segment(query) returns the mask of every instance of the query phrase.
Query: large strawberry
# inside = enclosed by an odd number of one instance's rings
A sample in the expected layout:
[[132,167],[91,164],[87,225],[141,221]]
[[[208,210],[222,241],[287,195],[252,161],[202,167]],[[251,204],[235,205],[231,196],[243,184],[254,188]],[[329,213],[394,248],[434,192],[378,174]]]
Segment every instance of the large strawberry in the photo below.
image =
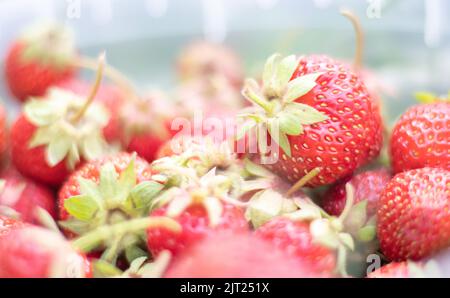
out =
[[0,253],[2,257],[0,260],[0,278],[36,278],[59,277],[92,277],[92,270],[91,265],[84,255],[79,254],[71,246],[60,234],[41,228],[15,223],[11,223],[11,220],[0,218]]
[[10,213],[10,215],[17,215],[23,222],[38,223],[36,208],[39,207],[47,211],[50,215],[55,216],[55,201],[54,194],[44,186],[38,184],[28,179],[23,177],[13,169],[11,168],[3,172],[0,176],[0,213]]
[[177,255],[187,247],[198,241],[213,232],[225,230],[231,230],[237,232],[248,231],[249,227],[242,208],[229,202],[228,198],[229,192],[229,184],[232,183],[228,177],[215,174],[215,170],[213,170],[198,180],[195,184],[191,181],[189,185],[185,185],[178,188],[172,188],[169,195],[165,196],[159,205],[163,205],[151,212],[151,217],[156,217],[167,216],[172,218],[181,225],[181,233],[170,230],[162,226],[151,227],[147,229],[147,239],[148,247],[152,255],[156,256],[161,252],[168,249],[173,255]]
[[174,259],[173,263],[169,267],[164,277],[171,278],[285,278],[289,277],[293,278],[308,277],[325,277],[326,275],[305,263],[289,257],[265,241],[245,233],[217,233],[203,240],[189,248],[182,254]]
[[11,135],[11,147],[13,163],[21,173],[43,183],[53,186],[59,186],[81,161],[94,159],[104,154],[108,149],[103,133],[109,119],[109,113],[103,105],[93,102],[101,80],[104,63],[100,63],[96,81],[87,100],[82,98],[71,92],[55,88],[50,90],[44,98],[32,99],[25,104],[23,113],[19,116],[12,128]]
[[431,255],[440,250],[450,246],[450,172],[443,169],[423,168],[400,173],[394,177],[383,192],[380,199],[378,213],[378,234],[381,250],[388,259],[395,261],[400,261],[409,259],[418,260]]
[[[110,143],[120,140],[121,136],[121,123],[119,115],[125,99],[124,91],[112,84],[104,83],[99,88],[95,100],[95,101],[103,104],[109,111],[110,117],[108,125],[103,129],[105,138]],[[61,82],[56,85],[57,87],[74,92],[76,94],[84,97],[89,95],[91,84],[84,80],[76,78],[72,78]]]
[[3,156],[7,149],[8,145],[8,136],[7,117],[5,111],[5,110],[1,104],[0,107],[0,163],[2,160]]
[[439,167],[450,170],[450,103],[442,102],[440,103],[424,104],[413,106],[404,113],[394,127],[390,143],[390,147],[392,166],[395,173],[426,167]]
[[203,80],[207,80],[212,77],[221,77],[225,79],[237,89],[240,89],[243,79],[243,68],[238,56],[230,49],[222,45],[204,41],[198,41],[190,44],[181,51],[177,61],[177,69],[180,79],[185,82],[187,81],[200,79]]
[[[246,131],[257,132],[258,150],[250,148],[250,153],[259,153],[262,162],[289,181],[294,182],[303,175],[318,167],[322,169],[321,173],[309,182],[308,186],[317,186],[331,183],[352,173],[355,169],[368,162],[380,152],[381,144],[380,118],[361,79],[352,72],[348,66],[325,56],[312,56],[298,58],[291,56],[281,59],[280,55],[274,55],[266,62],[262,85],[253,80],[248,80],[242,93],[255,105],[254,109],[242,115],[247,119],[237,137],[244,136]],[[266,137],[268,130],[270,137]]]
[[23,101],[27,100],[31,96],[43,96],[49,87],[57,83],[74,75],[75,70],[73,63],[77,58],[77,52],[74,45],[72,34],[60,24],[38,24],[30,28],[13,43],[8,52],[5,62],[5,75],[7,83],[11,92],[18,100]]
[[60,190],[59,197],[59,216],[62,221],[61,224],[71,237],[76,236],[80,237],[73,243],[84,252],[99,251],[103,252],[102,257],[106,261],[115,263],[118,257],[124,252],[129,256],[140,250],[140,246],[145,245],[144,238],[144,231],[146,227],[156,224],[160,224],[171,230],[177,230],[178,226],[173,220],[161,218],[152,219],[147,217],[153,199],[165,186],[153,180],[153,173],[147,162],[128,153],[122,153],[102,159],[89,162],[72,174]]

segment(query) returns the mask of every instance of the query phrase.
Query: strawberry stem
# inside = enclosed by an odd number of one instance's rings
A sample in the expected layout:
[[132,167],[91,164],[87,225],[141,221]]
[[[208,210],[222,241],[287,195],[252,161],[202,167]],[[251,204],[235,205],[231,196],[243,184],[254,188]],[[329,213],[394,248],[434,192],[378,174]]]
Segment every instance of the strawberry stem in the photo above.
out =
[[363,63],[364,41],[364,34],[361,23],[358,17],[350,11],[346,10],[342,10],[341,13],[343,16],[350,20],[354,28],[356,35],[356,48],[354,60],[354,68],[358,71],[362,69]]
[[75,248],[84,253],[89,252],[105,241],[112,238],[130,233],[137,233],[150,227],[163,227],[178,233],[181,229],[180,225],[172,219],[167,217],[147,217],[145,218],[140,218],[118,223],[113,225],[106,226],[102,226],[84,235],[77,239],[72,243]]
[[308,182],[319,174],[321,170],[321,168],[316,168],[314,169],[304,176],[297,182],[286,192],[285,197],[289,197],[299,190],[300,189]]
[[98,62],[96,78],[93,84],[89,95],[85,103],[81,109],[74,116],[70,122],[75,123],[79,122],[86,112],[94,100],[97,93],[99,89],[103,75],[104,68],[105,64],[105,53],[103,52],[99,57]]

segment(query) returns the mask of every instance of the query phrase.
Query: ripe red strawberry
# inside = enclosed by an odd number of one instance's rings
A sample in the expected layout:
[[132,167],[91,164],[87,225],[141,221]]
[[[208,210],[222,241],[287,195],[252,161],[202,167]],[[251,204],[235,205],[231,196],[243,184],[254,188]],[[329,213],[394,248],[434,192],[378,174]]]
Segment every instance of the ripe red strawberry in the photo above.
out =
[[393,130],[391,140],[390,146],[392,166],[395,173],[426,167],[439,167],[450,170],[450,103],[436,103],[432,104],[423,104],[412,107],[405,112],[396,124]]
[[368,278],[410,278],[408,266],[408,262],[394,262],[383,266],[377,270],[369,274],[368,273]]
[[1,104],[0,107],[0,163],[3,156],[6,151],[8,146],[8,133],[7,122],[7,118],[5,110]]
[[378,223],[377,227],[381,250],[388,259],[395,261],[400,261],[408,259],[419,260],[432,254],[450,245],[450,172],[443,169],[424,168],[401,173],[394,177],[383,192],[379,201],[378,218]]
[[104,59],[101,59],[96,81],[90,95],[86,100],[69,91],[56,88],[51,88],[44,98],[30,100],[24,106],[23,112],[13,125],[11,133],[11,150],[13,163],[22,174],[42,183],[58,187],[82,160],[90,160],[102,156],[109,150],[103,132],[109,120],[109,113],[103,105],[93,102],[102,76]]
[[[103,132],[106,140],[110,143],[120,140],[121,134],[121,125],[119,115],[125,99],[123,92],[119,88],[114,85],[106,83],[103,83],[100,87],[94,100],[101,103],[109,110],[110,116],[108,125],[104,128]],[[76,78],[71,78],[57,84],[57,87],[74,92],[76,94],[84,97],[89,95],[91,84],[84,80]]]
[[293,278],[306,277],[324,277],[326,276],[305,264],[291,258],[265,241],[246,233],[218,233],[210,236],[189,248],[178,257],[176,257],[164,276],[168,278],[285,278],[289,277]]
[[2,173],[0,176],[0,183],[2,184],[0,188],[0,210],[2,209],[7,213],[10,208],[15,213],[16,211],[21,221],[38,224],[38,220],[36,217],[36,207],[39,207],[45,210],[55,218],[55,198],[52,192],[44,186],[38,184],[28,179],[23,177],[13,169],[11,168]]
[[60,190],[58,200],[60,223],[70,237],[76,236],[80,237],[73,244],[83,252],[102,251],[102,258],[109,262],[115,263],[123,252],[136,249],[145,244],[144,237],[144,231],[147,227],[155,224],[162,225],[171,230],[177,230],[178,226],[173,220],[161,218],[153,219],[147,217],[152,200],[164,187],[164,185],[152,180],[153,172],[147,162],[128,153],[122,153],[105,158],[89,162],[72,174]]
[[[262,86],[253,80],[248,80],[244,90],[244,95],[257,106],[247,116],[247,125],[242,126],[245,131],[261,128],[262,133],[268,129],[271,137],[266,144],[262,135],[257,136],[260,142],[258,154],[262,156],[261,161],[276,173],[294,183],[303,175],[318,167],[322,169],[321,173],[309,182],[307,186],[317,186],[331,183],[350,174],[356,169],[369,161],[379,153],[382,143],[380,117],[363,83],[358,76],[353,73],[348,66],[325,56],[313,56],[298,58],[290,56],[281,60],[279,55],[274,55],[266,62]],[[244,135],[240,131],[239,136]]]
[[11,92],[18,100],[23,101],[27,100],[31,96],[43,96],[49,87],[57,83],[74,75],[75,71],[73,63],[77,58],[77,52],[75,48],[73,38],[70,32],[59,24],[42,24],[31,27],[13,43],[8,52],[5,62],[5,73],[6,81]]
[[[15,225],[0,233],[0,253],[2,257],[0,260],[0,278],[36,278],[59,277],[92,277],[92,270],[91,265],[84,255],[82,255],[75,251],[65,239],[58,234],[42,228],[25,225],[21,226]],[[2,220],[0,218],[0,228]]]
[[237,89],[241,88],[244,73],[242,63],[237,55],[230,49],[222,45],[212,43],[204,41],[198,41],[190,44],[182,50],[177,62],[177,68],[180,79],[185,82],[190,80],[203,79],[207,80],[212,77],[222,77],[224,78]]
[[420,262],[405,261],[403,262],[393,262],[383,266],[367,275],[368,278],[440,278],[444,277],[444,276],[439,268],[438,263],[434,261]]
[[176,115],[177,108],[173,106],[165,95],[158,91],[152,91],[148,96],[143,99],[132,100],[125,103],[121,109],[119,118],[122,129],[122,143],[128,152],[135,152],[141,157],[150,162],[156,158],[157,152],[161,145],[170,139],[176,132],[171,130],[171,121]]
[[321,272],[328,275],[332,275],[336,268],[336,259],[334,251],[318,243],[314,242],[314,238],[310,231],[309,223],[301,221],[293,221],[287,218],[280,217],[272,220],[262,226],[256,230],[256,235],[274,244],[278,248],[287,253],[292,258],[302,260],[307,263],[310,268],[314,268],[317,272]]
[[330,215],[339,216],[343,211],[346,201],[346,195],[345,186],[347,183],[351,183],[355,191],[355,204],[367,200],[367,216],[370,217],[376,214],[378,208],[378,204],[381,193],[384,189],[391,178],[391,175],[388,170],[383,168],[381,169],[369,171],[345,178],[330,188],[324,196],[324,200],[322,201],[322,205],[325,211]]
[[[172,217],[180,224],[182,229],[181,233],[177,233],[162,227],[154,227],[147,229],[147,237],[148,247],[152,255],[156,256],[161,252],[168,249],[173,255],[177,255],[187,247],[205,237],[213,231],[230,230],[237,232],[249,230],[249,226],[244,216],[244,211],[240,208],[227,203],[223,204],[221,213],[217,223],[211,223],[211,218],[204,205],[192,203],[178,214]],[[167,216],[171,216],[171,213],[166,206],[156,210],[151,213],[151,217]]]

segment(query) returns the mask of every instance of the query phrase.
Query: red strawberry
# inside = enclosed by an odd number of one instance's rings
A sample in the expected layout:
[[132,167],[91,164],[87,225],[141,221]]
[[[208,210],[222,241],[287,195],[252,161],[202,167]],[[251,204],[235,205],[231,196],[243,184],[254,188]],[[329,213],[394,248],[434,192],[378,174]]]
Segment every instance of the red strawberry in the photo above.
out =
[[178,75],[182,81],[186,81],[200,79],[205,79],[207,80],[211,77],[223,77],[237,89],[240,89],[243,79],[243,68],[242,63],[237,55],[230,49],[222,45],[212,43],[204,41],[198,41],[190,44],[182,50],[177,62]]
[[109,120],[109,114],[104,106],[93,102],[102,76],[103,68],[103,63],[101,62],[93,89],[87,100],[79,97],[71,92],[56,88],[50,89],[45,98],[29,100],[24,106],[24,110],[12,127],[11,136],[11,150],[13,163],[22,174],[40,182],[53,186],[59,186],[82,160],[90,160],[103,155],[108,149],[103,131]]
[[378,234],[381,250],[388,259],[395,261],[400,261],[408,259],[419,260],[449,246],[450,240],[450,172],[443,169],[424,168],[401,173],[394,177],[383,192],[379,201],[378,218]]
[[20,101],[24,101],[31,96],[43,96],[49,87],[57,83],[74,75],[75,69],[72,62],[77,59],[77,55],[72,35],[64,28],[59,24],[47,24],[43,25],[35,25],[27,30],[20,38],[13,43],[8,52],[5,63],[5,74],[7,83],[12,94]]
[[168,278],[252,278],[323,277],[325,275],[308,266],[287,256],[282,252],[274,248],[269,243],[248,234],[239,233],[235,234],[227,233],[218,233],[210,236],[189,248],[182,254],[178,257],[176,257],[164,276]]
[[441,278],[443,277],[442,273],[438,267],[437,263],[433,261],[423,262],[418,263],[410,261],[406,261],[402,262],[393,262],[383,266],[367,275],[368,278]]
[[412,107],[405,112],[396,124],[393,130],[391,140],[390,146],[392,166],[395,173],[426,167],[439,167],[450,170],[450,103],[436,103],[432,104],[423,104]]
[[298,58],[291,56],[281,59],[279,55],[274,55],[267,62],[263,76],[262,86],[253,80],[248,80],[243,92],[249,100],[257,105],[247,116],[247,125],[243,126],[244,131],[259,128],[263,132],[268,129],[271,135],[266,147],[263,136],[259,135],[259,154],[264,158],[260,160],[276,173],[292,182],[296,181],[303,175],[318,167],[322,169],[321,173],[309,182],[307,186],[317,186],[331,183],[350,174],[359,167],[365,164],[379,153],[382,143],[380,116],[373,106],[371,98],[359,77],[352,72],[348,66],[325,56],[314,56]]
[[120,122],[123,132],[122,141],[124,146],[128,152],[135,152],[141,157],[150,162],[155,159],[159,147],[173,136],[176,132],[171,131],[171,121],[176,115],[176,109],[168,100],[164,94],[158,91],[152,91],[146,98],[129,101],[125,103],[120,112]]
[[351,183],[355,190],[355,204],[367,200],[367,216],[370,217],[376,214],[378,207],[378,203],[381,193],[384,189],[391,178],[391,175],[387,169],[380,169],[378,170],[368,171],[356,175],[352,177],[348,177],[342,180],[330,188],[325,195],[322,204],[323,207],[326,212],[331,215],[338,216],[342,213],[346,202],[346,195],[345,186],[347,183]]
[[[104,129],[104,135],[106,140],[111,143],[120,139],[121,133],[121,125],[119,115],[125,99],[123,92],[117,87],[114,85],[105,83],[100,86],[96,96],[95,101],[102,103],[110,112],[110,119],[108,125]],[[74,92],[76,94],[82,96],[88,96],[92,85],[89,82],[75,78],[71,78],[71,79],[63,81],[57,84],[57,87]]]
[[[76,252],[65,239],[58,234],[38,227],[28,226],[15,226],[0,234],[0,253],[2,257],[0,260],[0,278],[36,278],[59,277],[92,277],[92,269],[90,264],[86,257]],[[0,225],[2,221],[0,218]]]
[[293,221],[287,218],[280,217],[272,220],[262,226],[256,230],[256,235],[272,243],[295,259],[299,259],[308,263],[309,268],[314,268],[318,271],[331,276],[336,268],[336,258],[334,252],[330,249],[324,246],[314,242],[314,238],[311,234],[309,224],[301,221]]
[[410,277],[409,273],[408,264],[407,262],[395,262],[388,264],[369,274],[368,275],[369,278],[408,278]]
[[21,227],[26,224],[24,224],[24,223],[15,219],[14,219],[0,215],[0,237],[7,233],[9,233],[10,230],[14,228]]
[[168,229],[177,230],[178,226],[173,220],[161,218],[153,219],[147,217],[153,199],[165,186],[152,180],[153,172],[147,162],[128,153],[121,153],[106,158],[89,162],[71,175],[60,191],[58,199],[59,211],[62,226],[68,232],[69,236],[80,236],[73,244],[83,252],[89,252],[98,250],[104,251],[102,258],[114,263],[123,252],[128,252],[144,244],[144,237],[142,232],[149,226],[156,224],[164,225]]
[[13,169],[9,169],[0,175],[0,183],[4,183],[0,190],[0,209],[11,209],[16,212],[22,221],[36,224],[38,223],[35,211],[37,206],[45,210],[55,218],[55,199],[53,193],[45,187],[23,177]]
[[6,113],[4,108],[0,104],[0,161],[7,149],[8,145],[8,137],[7,118]]

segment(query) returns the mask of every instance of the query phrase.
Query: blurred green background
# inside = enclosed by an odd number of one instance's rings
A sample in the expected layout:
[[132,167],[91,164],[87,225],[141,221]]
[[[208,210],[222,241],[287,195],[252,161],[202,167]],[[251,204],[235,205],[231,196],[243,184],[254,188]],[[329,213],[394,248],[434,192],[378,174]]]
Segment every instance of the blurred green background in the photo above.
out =
[[[341,8],[350,9],[361,18],[366,34],[365,62],[367,67],[374,71],[386,90],[384,97],[386,118],[392,122],[408,106],[414,104],[413,92],[427,90],[440,94],[447,94],[450,81],[450,2],[442,0],[288,0],[84,0],[0,0],[0,54],[3,58],[7,47],[23,27],[43,19],[56,19],[74,29],[79,47],[83,53],[94,57],[102,50],[106,50],[109,63],[120,69],[142,88],[158,87],[170,91],[176,83],[174,62],[182,47],[192,40],[204,38],[216,42],[223,42],[237,51],[244,61],[247,73],[251,75],[259,72],[266,57],[276,51],[286,54],[321,53],[352,61],[354,52],[354,33],[351,24],[339,14]],[[10,106],[14,104],[5,88],[3,75],[0,84],[0,97]]]

